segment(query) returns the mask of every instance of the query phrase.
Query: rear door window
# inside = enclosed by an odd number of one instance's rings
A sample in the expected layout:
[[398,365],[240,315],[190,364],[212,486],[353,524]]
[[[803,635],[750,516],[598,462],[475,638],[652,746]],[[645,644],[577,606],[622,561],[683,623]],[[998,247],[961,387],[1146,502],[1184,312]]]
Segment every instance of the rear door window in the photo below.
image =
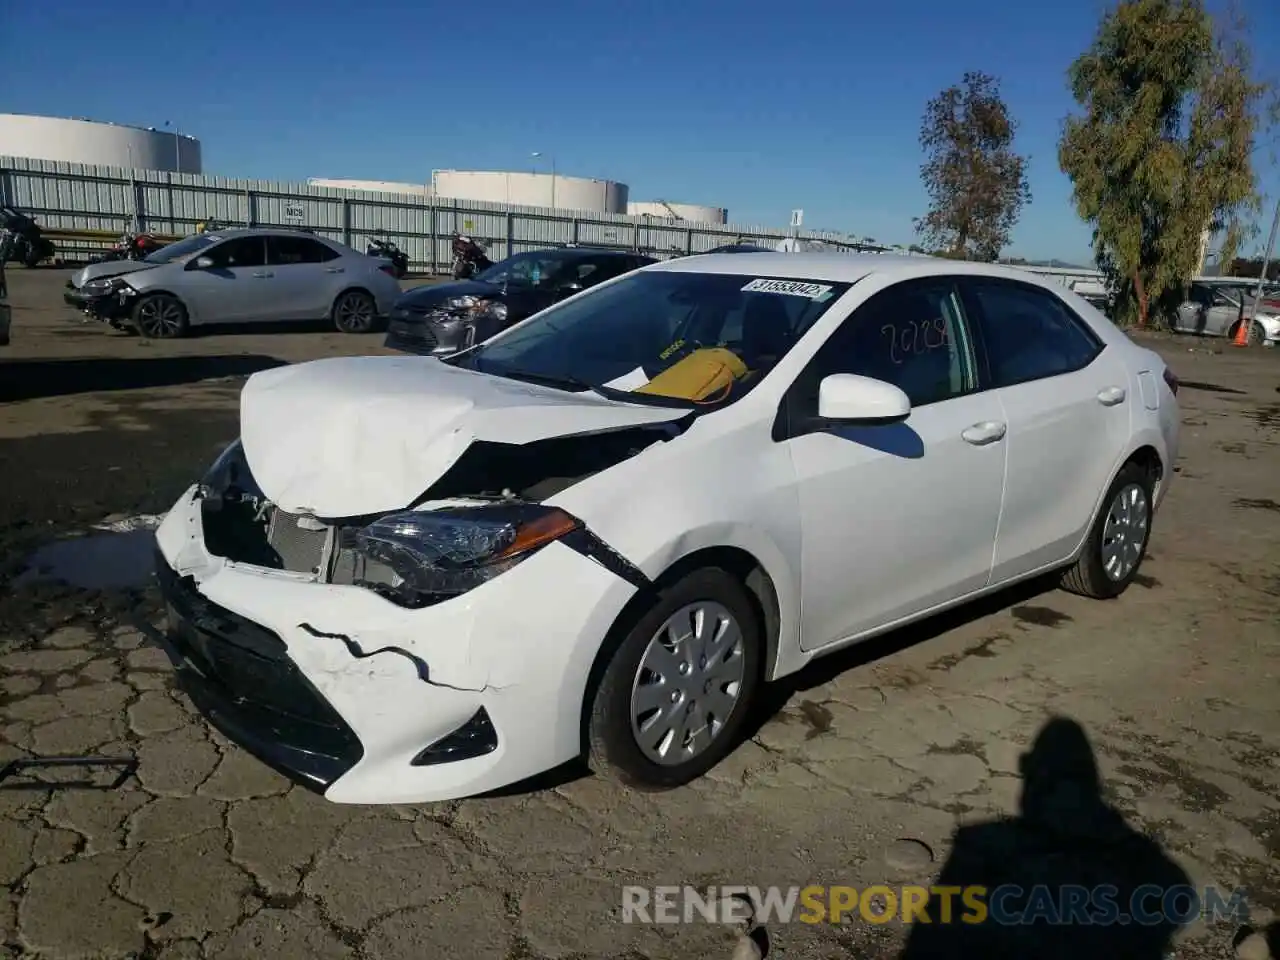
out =
[[266,240],[270,265],[286,265],[322,263],[338,258],[339,254],[330,247],[311,238],[282,236],[269,236]]

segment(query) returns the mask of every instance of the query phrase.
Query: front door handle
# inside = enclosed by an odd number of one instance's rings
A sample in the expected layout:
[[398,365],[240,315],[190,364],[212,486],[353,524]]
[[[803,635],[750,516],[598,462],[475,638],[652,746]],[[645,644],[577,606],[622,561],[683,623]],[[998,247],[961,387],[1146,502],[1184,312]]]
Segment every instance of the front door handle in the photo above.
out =
[[962,432],[962,438],[967,442],[976,446],[986,445],[1001,440],[1007,432],[1007,425],[1002,422],[987,421],[973,425]]
[[345,268],[341,267],[336,267],[332,268],[326,268],[325,272],[330,273],[341,273],[345,272]]
[[1113,386],[1104,389],[1097,394],[1097,398],[1099,402],[1106,406],[1114,406],[1124,401],[1126,397],[1126,392],[1122,387]]
[[252,278],[269,278],[273,277],[273,273],[269,272],[256,272],[252,274]]

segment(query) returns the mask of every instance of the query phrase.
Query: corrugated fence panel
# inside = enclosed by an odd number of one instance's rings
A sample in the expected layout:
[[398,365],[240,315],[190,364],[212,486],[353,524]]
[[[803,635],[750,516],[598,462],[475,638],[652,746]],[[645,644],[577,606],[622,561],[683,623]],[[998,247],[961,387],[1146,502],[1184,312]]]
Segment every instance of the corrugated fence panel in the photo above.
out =
[[[468,234],[485,245],[494,261],[524,250],[569,244],[638,250],[661,257],[688,252],[700,252],[737,241],[773,247],[785,238],[844,241],[848,238],[830,232],[729,224],[715,225],[618,214],[575,212],[446,198],[429,198],[282,182],[137,170],[0,156],[0,199],[24,210],[52,229],[121,231],[134,226],[155,232],[178,234],[192,233],[197,223],[213,219],[232,225],[300,227],[363,250],[372,237],[388,238],[406,252],[415,268],[447,270],[452,258],[450,240],[455,233]],[[1100,279],[1095,271],[1026,267],[1069,287],[1073,281]]]

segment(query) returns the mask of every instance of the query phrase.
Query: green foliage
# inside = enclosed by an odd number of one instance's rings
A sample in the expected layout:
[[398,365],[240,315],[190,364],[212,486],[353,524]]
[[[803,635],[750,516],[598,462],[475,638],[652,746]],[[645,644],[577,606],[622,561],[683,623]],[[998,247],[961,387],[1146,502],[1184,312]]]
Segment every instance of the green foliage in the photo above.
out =
[[1197,265],[1204,230],[1224,234],[1224,259],[1233,258],[1258,207],[1252,156],[1263,86],[1252,81],[1248,49],[1219,32],[1201,0],[1124,0],[1103,17],[1092,45],[1069,69],[1070,89],[1084,113],[1067,118],[1059,147],[1060,166],[1072,180],[1077,211],[1093,228],[1094,254],[1115,292],[1117,317],[1146,324],[1151,309],[1162,311],[1179,300]]
[[920,141],[927,157],[920,172],[930,199],[929,213],[915,222],[926,248],[948,250],[947,257],[994,261],[1006,245],[1023,206],[1031,200],[1026,172],[1028,160],[1012,151],[1016,127],[1000,94],[998,80],[981,72],[966,72],[960,85],[943,90],[927,104],[921,127]]

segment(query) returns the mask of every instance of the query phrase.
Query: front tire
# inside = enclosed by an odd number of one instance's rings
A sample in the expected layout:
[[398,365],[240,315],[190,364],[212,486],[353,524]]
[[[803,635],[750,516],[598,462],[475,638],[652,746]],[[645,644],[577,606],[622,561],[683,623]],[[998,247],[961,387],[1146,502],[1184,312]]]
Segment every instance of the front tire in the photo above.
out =
[[377,321],[377,307],[374,298],[367,293],[357,290],[351,290],[343,293],[336,299],[332,311],[334,326],[339,332],[351,334],[367,333],[372,331]]
[[1229,339],[1234,340],[1239,331],[1240,323],[1249,323],[1247,338],[1247,342],[1248,346],[1259,346],[1263,345],[1266,339],[1266,332],[1262,324],[1256,320],[1242,320],[1233,325],[1228,334]]
[[181,301],[169,294],[152,294],[141,297],[132,309],[131,320],[140,334],[151,339],[173,339],[185,336],[188,331],[188,313]]
[[1062,576],[1061,587],[1069,592],[1095,599],[1109,599],[1119,596],[1133,581],[1145,555],[1151,527],[1154,481],[1150,471],[1131,461],[1123,467],[1108,490],[1103,509],[1096,519],[1079,558]]
[[626,633],[608,661],[591,701],[587,732],[590,765],[597,774],[641,790],[665,790],[681,786],[705,774],[733,750],[754,701],[762,672],[762,631],[756,608],[746,588],[729,573],[715,567],[695,570],[660,593],[655,603]]

